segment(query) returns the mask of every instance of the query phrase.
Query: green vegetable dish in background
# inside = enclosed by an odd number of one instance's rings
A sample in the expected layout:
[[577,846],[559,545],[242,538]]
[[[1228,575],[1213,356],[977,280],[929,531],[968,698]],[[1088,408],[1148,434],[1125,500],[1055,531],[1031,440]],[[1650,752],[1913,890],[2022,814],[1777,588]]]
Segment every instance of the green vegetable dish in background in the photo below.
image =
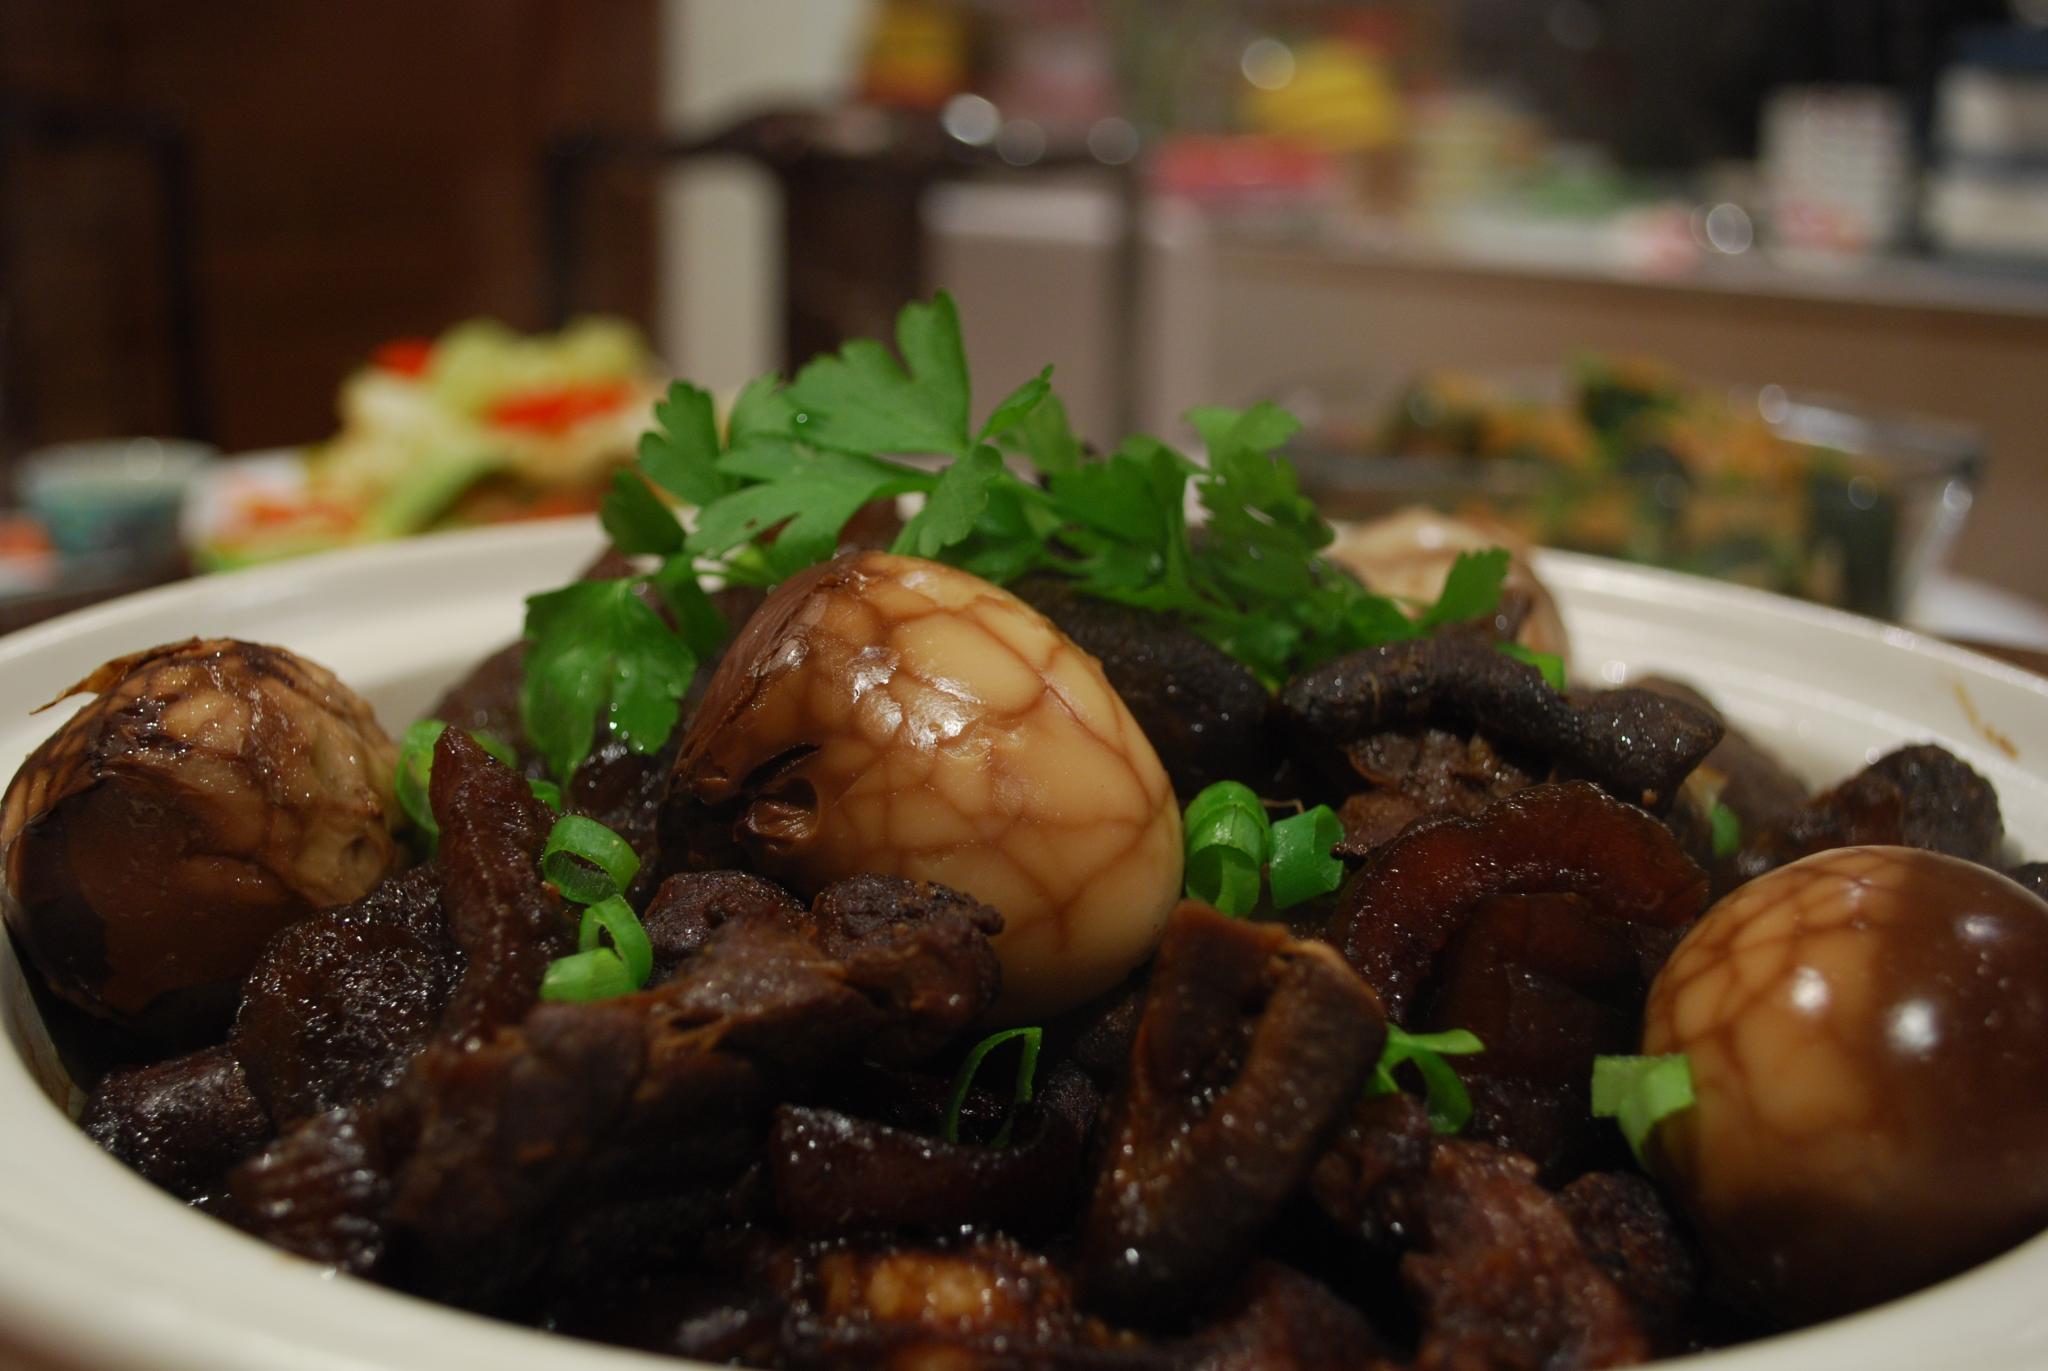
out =
[[1467,517],[1489,516],[1526,542],[1702,574],[1878,615],[1896,615],[1914,581],[1960,527],[1980,457],[1973,433],[1931,421],[1888,418],[1770,388],[1749,391],[1706,384],[1649,360],[1584,353],[1551,378],[1426,373],[1352,418],[1333,395],[1308,387],[1300,403],[1328,412],[1293,447],[1305,479],[1329,512],[1367,519],[1418,503]]

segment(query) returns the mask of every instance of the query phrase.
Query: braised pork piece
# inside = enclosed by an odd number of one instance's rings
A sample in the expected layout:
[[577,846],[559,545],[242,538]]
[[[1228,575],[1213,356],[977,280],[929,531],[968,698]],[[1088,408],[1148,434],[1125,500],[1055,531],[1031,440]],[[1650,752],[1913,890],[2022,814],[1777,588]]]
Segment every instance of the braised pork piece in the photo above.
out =
[[[914,614],[967,616],[923,635],[904,675],[844,635],[863,613],[880,642],[895,595],[925,573],[893,560],[838,563],[775,596],[716,671],[707,663],[668,747],[644,754],[602,739],[562,792],[566,811],[602,820],[639,859],[624,892],[645,931],[649,971],[638,990],[576,1003],[541,998],[547,968],[578,947],[574,912],[540,865],[557,818],[528,785],[535,758],[495,759],[467,733],[518,738],[518,654],[494,656],[442,701],[428,796],[440,835],[431,857],[285,925],[245,966],[234,1022],[214,1043],[110,1071],[91,1092],[87,1134],[160,1187],[291,1253],[402,1290],[578,1337],[746,1366],[1542,1371],[1626,1365],[1770,1332],[1796,1318],[1730,1242],[1694,1154],[1647,1152],[1647,1177],[1588,1094],[1595,1059],[1639,1052],[1658,976],[1721,889],[1763,873],[1802,880],[1802,856],[1870,842],[1997,862],[2003,833],[1989,785],[1938,747],[1906,748],[1811,801],[1699,699],[1641,690],[1563,693],[1471,632],[1372,647],[1301,674],[1274,693],[1174,618],[1026,584],[1018,598],[926,596]],[[1045,738],[1077,721],[1142,784],[1110,816],[1141,836],[1179,816],[1155,802],[1227,779],[1342,814],[1342,888],[1291,910],[1233,919],[1186,900],[1161,920],[1149,869],[1074,970],[1038,950],[1015,961],[1017,920],[962,861],[920,859],[985,840],[1020,867],[1098,857],[1022,845],[1059,773],[1041,753],[987,753],[985,812],[956,776],[943,809],[921,799],[932,736],[970,737],[989,717],[957,706],[975,671],[999,674]],[[1396,1044],[1453,1029],[1476,1033],[1485,1051],[1456,1059],[1471,1115],[1454,1137],[1427,1074],[1386,1066]],[[1036,1079],[1013,1090],[1011,1055],[962,1071],[977,1040],[1017,1022],[1005,999],[1015,974],[1031,977]],[[835,832],[873,812],[887,853],[848,870]],[[1074,868],[1045,876],[1029,917],[1064,931]],[[1038,673],[946,658],[947,642],[999,643]],[[1709,847],[1706,812],[1739,799],[1740,841]],[[2018,929],[2048,906],[1987,870]],[[1703,976],[1733,975],[1704,938],[1680,955]],[[887,764],[893,790],[870,801],[867,775]],[[1105,679],[1113,712],[1083,698]]]

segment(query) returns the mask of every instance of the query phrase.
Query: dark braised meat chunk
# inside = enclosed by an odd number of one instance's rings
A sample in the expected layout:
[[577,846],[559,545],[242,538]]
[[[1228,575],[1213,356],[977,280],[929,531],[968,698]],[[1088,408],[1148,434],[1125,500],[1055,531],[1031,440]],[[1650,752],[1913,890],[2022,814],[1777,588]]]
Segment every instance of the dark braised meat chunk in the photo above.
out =
[[1048,1024],[1048,1043],[1060,1045],[1106,1094],[1116,1092],[1126,1076],[1149,985],[1150,962],[1117,988]]
[[701,950],[717,927],[734,920],[781,924],[794,928],[805,918],[805,908],[783,887],[754,874],[736,871],[681,872],[662,883],[640,916],[655,955],[649,985],[665,982],[686,958]]
[[788,1252],[768,1273],[784,1304],[778,1363],[789,1368],[928,1367],[1022,1371],[1027,1368],[1142,1366],[1159,1362],[1136,1348],[1125,1350],[1118,1335],[1076,1308],[1072,1280],[1048,1259],[1000,1238],[976,1238],[950,1246],[824,1244]]
[[1414,1096],[1398,1092],[1364,1097],[1355,1102],[1335,1136],[1310,1173],[1309,1192],[1316,1205],[1342,1229],[1378,1249],[1393,1251],[1403,1246],[1408,1238],[1400,1216],[1385,1202],[1401,1185],[1426,1173],[1436,1140],[1424,1104]]
[[1783,824],[1754,834],[1734,860],[1737,880],[1747,880],[1808,855],[1833,848],[1874,844],[1919,847],[1986,865],[1996,865],[2005,834],[1996,792],[1980,774],[1943,748],[1919,744],[1893,751],[1814,800]]
[[826,955],[847,965],[849,981],[879,1003],[894,1006],[892,1021],[868,1035],[862,1052],[868,1059],[887,1063],[916,1062],[932,1055],[994,1003],[1001,989],[1000,967],[987,941],[1002,929],[1001,914],[966,895],[939,884],[878,875],[858,875],[828,885],[811,904],[811,932]]
[[1599,1156],[1613,1134],[1588,1118],[1588,1084],[1594,1055],[1632,1050],[1647,985],[1677,939],[1705,907],[1708,879],[1662,823],[1583,782],[1530,787],[1496,803],[1475,819],[1426,820],[1385,846],[1343,887],[1329,934],[1401,1023],[1465,1029],[1477,1034],[1488,1050],[1461,1062],[1475,1105],[1472,1134],[1527,1152],[1554,1178]]
[[1378,733],[1349,744],[1344,753],[1366,789],[1347,796],[1339,811],[1345,834],[1338,855],[1361,860],[1419,819],[1445,816],[1472,817],[1494,801],[1536,782],[1540,778],[1512,762],[1481,735],[1464,736],[1434,728],[1411,732]]
[[454,954],[442,932],[438,888],[432,869],[420,869],[388,880],[359,902],[318,914],[286,929],[268,943],[244,984],[242,1006],[226,1045],[150,1066],[113,1072],[90,1095],[85,1114],[88,1134],[141,1173],[188,1200],[220,1189],[226,1169],[255,1151],[280,1128],[340,1104],[364,1101],[388,1088],[435,1029],[456,970]]
[[1480,900],[1439,961],[1439,980],[1421,1020],[1432,1027],[1462,1026],[1476,1033],[1488,1050],[1461,1063],[1475,1107],[1469,1135],[1514,1147],[1537,1160],[1551,1179],[1614,1149],[1615,1133],[1590,1119],[1589,1073],[1593,1056],[1634,1052],[1639,1035],[1641,1002],[1652,970],[1625,926],[1603,912],[1597,904],[1574,894],[1498,895]]
[[228,1170],[261,1147],[273,1133],[272,1123],[236,1060],[224,1048],[213,1048],[157,1064],[114,1072],[102,1081],[89,1098],[79,1123],[90,1138],[145,1178],[185,1200],[199,1200],[220,1191]]
[[454,1041],[480,1036],[502,1025],[515,1023],[535,1001],[547,963],[573,949],[572,923],[561,900],[541,878],[538,860],[554,818],[550,810],[533,796],[523,777],[494,760],[463,731],[452,728],[443,733],[435,751],[429,800],[441,827],[440,868],[446,931],[463,962],[439,1030]]
[[354,1275],[368,1275],[384,1257],[387,1239],[385,1218],[390,1190],[380,1119],[374,1106],[338,1108],[310,1119],[288,1132],[228,1175],[229,1217],[242,1228],[284,1250]]
[[389,880],[361,901],[302,920],[273,939],[244,983],[242,1004],[227,1046],[248,1074],[252,1088],[281,1127],[340,1105],[361,1103],[388,1089],[431,1037],[445,1008],[460,965],[444,930],[437,870],[425,866]]
[[1625,1365],[1645,1358],[1671,1326],[1661,1321],[1692,1303],[1694,1270],[1652,1188],[1633,1177],[1590,1176],[1556,1196],[1537,1185],[1535,1164],[1523,1156],[1486,1144],[1434,1136],[1420,1102],[1403,1094],[1361,1101],[1312,1173],[1309,1194],[1318,1208],[1378,1260],[1397,1258],[1401,1281],[1416,1299],[1421,1324],[1413,1368],[1556,1369]]
[[1261,1260],[1251,1268],[1224,1304],[1219,1318],[1192,1337],[1172,1346],[1175,1363],[1195,1371],[1355,1371],[1370,1364],[1377,1366],[1389,1350],[1361,1313],[1312,1278],[1277,1261]]
[[[828,1068],[876,1048],[901,1052],[938,1041],[993,1001],[999,974],[989,938],[1001,925],[994,913],[933,886],[873,881],[836,899],[828,888],[802,927],[771,917],[727,920],[659,988],[603,1002],[545,1005],[485,1037],[436,1042],[363,1120],[373,1157],[348,1173],[360,1193],[379,1175],[381,1204],[365,1233],[363,1209],[334,1199],[330,1151],[296,1133],[237,1173],[235,1192],[251,1230],[292,1250],[370,1270],[404,1287],[476,1307],[494,1307],[537,1271],[559,1239],[552,1218],[570,1194],[586,1212],[618,1199],[676,1199],[675,1215],[713,1213],[690,1197],[725,1187],[760,1153],[772,1106]],[[318,1221],[332,1212],[346,1221],[342,1232]]]
[[1628,1301],[1658,1355],[1681,1351],[1698,1291],[1699,1262],[1652,1183],[1634,1172],[1593,1172],[1576,1179],[1555,1196],[1588,1255]]
[[1126,1081],[1109,1117],[1101,1164],[1083,1220],[1077,1270],[1088,1304],[1119,1317],[1158,1322],[1181,1315],[1228,1283],[1248,1261],[1254,1242],[1306,1175],[1384,1046],[1384,1020],[1375,996],[1323,943],[1294,941],[1276,927],[1233,920],[1192,902],[1175,911],[1157,955]]
[[[1474,820],[1440,819],[1412,828],[1346,882],[1330,932],[1353,967],[1375,988],[1395,1019],[1404,1021],[1445,947],[1468,925],[1481,902],[1500,896],[1571,895],[1622,924],[1666,931],[1684,929],[1705,905],[1706,876],[1677,846],[1668,830],[1640,810],[1615,801],[1584,781],[1531,787],[1495,803]],[[1669,944],[1653,939],[1660,955],[1643,973],[1653,974]]]
[[1039,576],[1022,579],[1011,590],[1055,623],[1073,642],[1099,660],[1106,675],[1157,752],[1182,802],[1216,781],[1239,780],[1260,790],[1275,774],[1277,760],[1268,725],[1271,696],[1246,667],[1169,616],[1119,605],[1077,593],[1065,578]]
[[1080,1191],[1082,1159],[1100,1099],[1085,1075],[1070,1066],[1057,1070],[1036,1098],[1018,1108],[1011,1142],[997,1147],[973,1141],[947,1143],[940,1137],[821,1108],[787,1105],[778,1108],[768,1141],[768,1166],[777,1213],[793,1232],[806,1236],[875,1231],[952,1232],[964,1224],[1027,1236],[1042,1235],[1068,1225]]
[[636,906],[648,897],[662,876],[659,817],[681,735],[680,728],[654,753],[638,753],[615,735],[608,734],[597,743],[563,792],[563,811],[592,818],[625,839],[641,862],[638,872],[625,894]]
[[1721,727],[1712,714],[1642,690],[1608,690],[1575,702],[1549,688],[1536,669],[1469,638],[1446,636],[1392,643],[1351,653],[1295,678],[1278,696],[1277,714],[1299,759],[1347,791],[1357,788],[1353,746],[1378,734],[1440,729],[1461,736],[1480,734],[1514,756],[1532,758],[1557,779],[1589,779],[1617,798],[1661,812],[1686,776],[1720,739]]
[[1533,1162],[1486,1144],[1447,1140],[1436,1146],[1426,1177],[1410,1183],[1393,1203],[1408,1215],[1419,1248],[1401,1261],[1402,1276],[1420,1305],[1425,1331],[1413,1365],[1416,1371],[1530,1371],[1627,1366],[1648,1359],[1652,1345],[1620,1291],[1585,1250],[1563,1208],[1535,1183]]

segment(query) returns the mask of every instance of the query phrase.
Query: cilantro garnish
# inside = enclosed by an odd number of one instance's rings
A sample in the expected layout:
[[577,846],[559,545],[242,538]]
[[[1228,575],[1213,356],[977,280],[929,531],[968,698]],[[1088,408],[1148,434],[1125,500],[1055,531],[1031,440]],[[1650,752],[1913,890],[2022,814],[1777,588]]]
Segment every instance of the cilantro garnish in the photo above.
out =
[[[1506,568],[1505,552],[1461,556],[1439,600],[1413,617],[1319,556],[1333,536],[1278,451],[1299,425],[1277,406],[1196,409],[1188,417],[1208,452],[1203,466],[1156,438],[1134,435],[1109,454],[1092,457],[1071,431],[1047,369],[1009,392],[977,427],[960,326],[952,300],[944,294],[901,311],[894,350],[863,340],[809,363],[786,385],[773,376],[753,381],[737,399],[721,435],[710,396],[685,382],[672,386],[640,444],[637,473],[622,473],[603,504],[602,521],[622,552],[661,560],[653,571],[613,581],[584,582],[528,600],[524,717],[530,739],[564,780],[589,752],[600,721],[633,749],[649,753],[664,742],[696,665],[725,632],[697,578],[766,586],[834,554],[844,527],[865,504],[912,493],[925,497],[891,550],[944,561],[1000,583],[1034,571],[1066,577],[1085,595],[1173,615],[1272,684],[1339,654],[1492,613]],[[1191,531],[1185,516],[1191,494],[1206,514],[1206,528]],[[673,631],[642,596],[652,589],[679,623]],[[696,511],[687,533],[669,500]]]
[[526,625],[528,644],[521,698],[522,719],[530,739],[555,775],[567,780],[590,752],[599,718],[628,740],[653,740],[640,750],[652,751],[675,728],[681,699],[695,672],[697,656],[638,595],[633,579],[582,581],[528,599]]

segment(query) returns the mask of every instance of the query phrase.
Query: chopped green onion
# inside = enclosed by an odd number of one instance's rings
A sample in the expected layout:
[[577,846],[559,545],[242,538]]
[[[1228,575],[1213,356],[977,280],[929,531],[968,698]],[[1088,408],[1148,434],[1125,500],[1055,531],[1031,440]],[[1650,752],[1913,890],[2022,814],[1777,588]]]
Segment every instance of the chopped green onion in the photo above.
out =
[[402,737],[394,781],[396,796],[404,813],[419,830],[431,838],[439,833],[438,823],[431,809],[429,791],[434,751],[448,724],[438,719],[422,719],[409,726]]
[[541,779],[529,779],[529,787],[534,797],[558,813],[562,810],[562,795],[560,785],[552,781]]
[[1328,805],[1319,805],[1303,813],[1272,824],[1270,831],[1269,879],[1275,909],[1287,909],[1306,900],[1335,891],[1344,879],[1344,863],[1330,851],[1343,837],[1342,823]]
[[584,910],[579,931],[579,951],[587,952],[600,947],[600,934],[609,935],[612,946],[628,972],[634,990],[644,986],[652,970],[653,952],[649,937],[639,918],[622,896],[615,895],[589,906]]
[[1042,1041],[1042,1028],[1031,1026],[1000,1031],[983,1039],[968,1052],[956,1074],[942,1126],[942,1138],[949,1143],[958,1143],[960,1114],[968,1093],[983,1062],[994,1049],[1012,1040],[1020,1040],[1020,1053],[1014,1088],[1012,1111],[993,1141],[992,1146],[1005,1146],[1010,1140],[1015,1120],[1015,1106],[1032,1100],[1036,1066]]
[[1476,1054],[1485,1050],[1481,1040],[1467,1030],[1450,1030],[1426,1034],[1411,1034],[1390,1022],[1385,1047],[1368,1086],[1369,1094],[1391,1094],[1401,1089],[1393,1073],[1402,1064],[1413,1064],[1423,1080],[1425,1103],[1434,1132],[1453,1135],[1462,1129],[1473,1111],[1470,1096],[1454,1068],[1443,1058],[1447,1056]]
[[1189,896],[1206,902],[1225,914],[1242,917],[1257,904],[1261,871],[1266,861],[1270,824],[1263,804],[1253,790],[1238,782],[1226,781],[1213,784],[1198,794],[1185,811],[1186,887]]
[[1187,856],[1185,867],[1187,894],[1228,915],[1241,918],[1257,905],[1260,889],[1260,870],[1255,858],[1246,852],[1216,844],[1193,852]]
[[1591,1087],[1591,1112],[1594,1116],[1615,1118],[1639,1164],[1647,1165],[1644,1152],[1650,1134],[1663,1119],[1693,1106],[1696,1100],[1689,1060],[1684,1053],[1655,1056],[1599,1056],[1594,1059]]
[[609,948],[600,947],[556,959],[546,968],[539,993],[541,1000],[553,1002],[584,1002],[612,998],[629,993],[635,988],[631,973],[618,953]]
[[1732,856],[1740,849],[1742,842],[1742,825],[1739,816],[1725,803],[1717,801],[1709,812],[1713,855],[1717,858],[1727,858]]
[[1496,644],[1499,651],[1513,659],[1537,668],[1548,685],[1554,690],[1561,692],[1566,689],[1567,681],[1564,663],[1560,656],[1531,649],[1518,642],[1509,641]]
[[579,815],[564,815],[554,823],[541,857],[542,874],[558,888],[564,898],[576,904],[594,904],[625,890],[641,865],[629,843],[599,822]]

